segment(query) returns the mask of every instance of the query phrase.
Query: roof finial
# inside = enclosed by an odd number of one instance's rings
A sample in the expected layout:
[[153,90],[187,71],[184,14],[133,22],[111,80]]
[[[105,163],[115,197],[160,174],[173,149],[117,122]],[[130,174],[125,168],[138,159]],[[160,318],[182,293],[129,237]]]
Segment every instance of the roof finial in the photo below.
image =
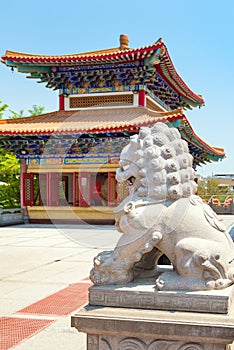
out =
[[120,50],[124,50],[128,48],[128,46],[129,40],[127,35],[125,34],[121,34],[120,37]]

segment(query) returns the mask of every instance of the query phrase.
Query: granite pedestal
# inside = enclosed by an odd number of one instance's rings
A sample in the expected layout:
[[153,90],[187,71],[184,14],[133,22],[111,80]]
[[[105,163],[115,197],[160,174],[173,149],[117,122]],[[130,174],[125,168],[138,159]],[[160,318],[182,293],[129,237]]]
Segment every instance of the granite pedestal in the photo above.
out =
[[156,290],[153,281],[138,280],[125,286],[92,286],[89,291],[89,304],[72,317],[72,324],[78,331],[87,333],[87,350],[188,350],[221,350],[232,349],[232,343],[234,339],[234,304],[233,300],[234,288],[230,287],[222,290],[191,292],[182,291],[164,292]]

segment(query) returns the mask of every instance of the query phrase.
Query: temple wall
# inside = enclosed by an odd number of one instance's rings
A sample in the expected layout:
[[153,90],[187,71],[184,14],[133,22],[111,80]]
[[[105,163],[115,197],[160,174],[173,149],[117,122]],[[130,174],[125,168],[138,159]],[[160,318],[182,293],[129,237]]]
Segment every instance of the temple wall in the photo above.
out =
[[113,212],[114,208],[108,207],[85,207],[59,206],[61,207],[53,206],[50,207],[46,206],[27,206],[30,223],[31,222],[47,222],[60,223],[64,222],[71,223],[79,223],[83,221],[89,223],[93,223],[114,224],[114,216]]

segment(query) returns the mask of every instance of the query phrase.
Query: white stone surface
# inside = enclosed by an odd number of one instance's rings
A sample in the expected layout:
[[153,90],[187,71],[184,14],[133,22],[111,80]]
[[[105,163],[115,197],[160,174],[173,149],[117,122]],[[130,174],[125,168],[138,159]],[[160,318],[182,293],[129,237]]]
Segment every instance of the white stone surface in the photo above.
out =
[[[77,283],[88,277],[92,264],[93,257],[104,247],[103,240],[107,238],[107,242],[109,248],[114,248],[119,237],[114,226],[63,226],[27,224],[23,225],[0,227],[0,317],[19,317],[51,319],[55,321],[52,325],[14,347],[14,349],[27,350],[50,350],[54,349],[58,350],[71,349],[82,350],[86,349],[86,335],[82,333],[78,333],[76,329],[71,327],[71,316],[61,317],[48,317],[50,316],[16,314],[17,311],[57,292],[73,283]],[[12,337],[11,330],[7,329],[8,336]],[[104,237],[99,238],[103,229]],[[73,233],[73,237],[69,238],[69,233]],[[101,245],[97,248],[99,240]]]
[[232,312],[233,307],[232,303],[234,294],[234,289],[232,286],[222,290],[196,291],[191,291],[187,292],[183,291],[158,291],[155,287],[154,280],[146,281],[144,279],[135,281],[126,285],[115,285],[93,286],[89,289],[89,305],[94,306],[119,307],[158,310],[182,311],[208,313],[215,314],[228,314]]
[[79,330],[88,334],[88,343],[87,350],[117,350],[131,349],[142,350],[165,349],[172,350],[186,349],[201,350],[226,350],[229,345],[231,345],[234,339],[234,317],[225,315],[212,315],[204,313],[170,311],[152,310],[145,310],[129,308],[87,306],[86,308],[80,310],[80,312],[72,317],[72,325]]
[[211,208],[203,202],[201,198],[195,195],[196,187],[192,165],[192,157],[189,153],[187,144],[181,137],[177,129],[168,127],[165,123],[156,123],[152,128],[142,127],[138,135],[134,135],[127,146],[122,150],[120,158],[120,166],[116,174],[117,181],[124,183],[128,182],[132,183],[130,194],[115,210],[116,226],[119,231],[123,233],[113,251],[104,251],[94,259],[94,266],[90,273],[93,283],[97,285],[116,284],[126,284],[133,281],[136,275],[150,275],[150,271],[154,272],[160,255],[165,254],[173,265],[174,269],[163,273],[157,277],[155,284],[158,290],[202,290],[225,289],[234,283],[234,245],[226,230],[225,226]]

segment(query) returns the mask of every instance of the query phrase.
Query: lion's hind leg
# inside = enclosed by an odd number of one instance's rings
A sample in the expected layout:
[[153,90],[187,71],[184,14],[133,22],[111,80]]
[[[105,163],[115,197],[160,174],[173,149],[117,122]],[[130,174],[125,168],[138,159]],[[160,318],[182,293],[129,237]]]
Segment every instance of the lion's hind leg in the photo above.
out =
[[199,238],[186,238],[179,241],[175,247],[175,270],[170,272],[163,273],[156,281],[156,285],[159,290],[171,290],[175,289],[184,290],[221,289],[225,288],[233,283],[233,276],[230,272],[226,255],[221,252],[220,244],[217,242],[207,240]]

